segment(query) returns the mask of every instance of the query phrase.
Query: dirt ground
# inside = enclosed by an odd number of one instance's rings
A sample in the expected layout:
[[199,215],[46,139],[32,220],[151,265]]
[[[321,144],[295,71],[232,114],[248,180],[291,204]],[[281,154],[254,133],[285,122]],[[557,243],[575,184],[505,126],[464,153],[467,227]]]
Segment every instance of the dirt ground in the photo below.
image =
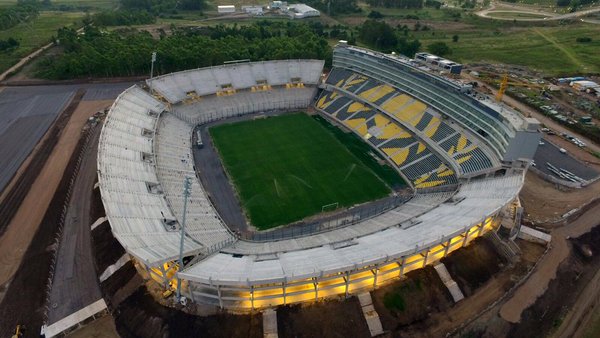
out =
[[499,271],[504,267],[505,263],[502,258],[496,251],[488,239],[480,237],[467,247],[453,252],[447,257],[440,261],[444,263],[451,275],[457,283],[465,296],[469,297],[480,287]]
[[293,305],[277,308],[277,315],[278,333],[279,337],[362,337],[369,337],[370,333],[365,320],[358,300],[356,296],[344,301],[329,300],[307,305]]
[[506,320],[512,323],[516,323],[520,321],[522,312],[531,305],[534,304],[537,298],[544,294],[551,280],[555,279],[559,265],[568,257],[570,250],[567,238],[576,238],[588,232],[598,224],[600,212],[600,205],[596,205],[570,224],[553,230],[551,233],[552,239],[551,244],[551,248],[538,264],[534,273],[530,276],[528,280],[518,288],[510,299],[503,305],[500,311],[500,315]]
[[[522,276],[533,266],[544,250],[542,246],[526,242],[519,242],[522,252],[521,261],[516,264],[505,264],[487,239],[482,238],[467,247],[453,253],[446,258],[444,262],[449,269],[451,275],[461,286],[461,290],[466,290],[470,292],[468,296],[444,312],[432,312],[427,319],[403,328],[401,332],[403,337],[443,337],[453,332],[462,325],[478,317],[485,309],[503,296],[514,284]],[[490,276],[490,273],[495,270],[499,271]],[[482,276],[478,276],[476,272],[482,272]],[[475,259],[476,255],[483,256]],[[506,330],[506,324],[502,330]],[[457,266],[461,267],[459,272]]]
[[116,330],[115,324],[113,319],[111,315],[106,315],[93,321],[77,330],[70,333],[65,337],[72,338],[118,338],[119,336]]
[[19,208],[0,240],[0,285],[4,284],[10,280],[14,274],[46,211],[62,177],[70,157],[78,142],[81,134],[81,130],[89,117],[99,110],[108,106],[112,101],[82,101],[73,114],[52,153]]
[[[507,335],[512,337],[537,336],[542,337],[557,330],[561,326],[569,308],[573,307],[580,293],[596,274],[600,265],[598,254],[600,250],[600,227],[596,227],[593,231],[569,242],[569,246],[575,248],[567,259],[563,260],[559,267],[555,278],[549,283],[547,291],[530,307],[523,312],[521,322],[514,326]],[[587,256],[582,253],[581,247],[591,248],[592,256]],[[570,325],[577,325],[577,321],[564,322]],[[594,298],[599,294],[596,287],[593,291]],[[585,293],[580,295],[586,297]]]
[[557,190],[557,185],[544,180],[534,173],[530,171],[526,175],[525,184],[521,191],[519,196],[522,204],[525,209],[524,219],[535,224],[545,223],[554,221],[560,218],[563,214],[584,204],[600,196],[600,180],[587,187],[580,189],[570,189],[561,187]]
[[[407,326],[424,321],[433,313],[444,312],[453,306],[453,301],[449,292],[441,280],[433,267],[429,266],[424,268],[406,273],[407,278],[378,289],[372,292],[373,303],[380,317],[384,330],[392,331],[395,336],[404,331]],[[387,302],[391,302],[395,299],[396,307],[390,307]]]
[[8,336],[13,331],[16,324],[21,324],[26,326],[28,330],[26,336],[37,336],[44,321],[46,310],[46,288],[50,274],[50,269],[54,255],[53,251],[56,245],[56,237],[63,208],[66,202],[71,181],[77,167],[79,155],[83,148],[84,142],[78,142],[71,157],[67,158],[68,162],[56,189],[37,229],[30,244],[26,248],[22,260],[10,282],[3,284],[4,296],[0,304],[0,329],[0,336]]
[[203,317],[194,316],[175,309],[165,307],[155,302],[151,295],[147,292],[146,288],[142,287],[120,304],[113,314],[118,332],[121,337],[250,337],[262,337],[262,316],[259,312],[248,315],[237,315],[225,313]]

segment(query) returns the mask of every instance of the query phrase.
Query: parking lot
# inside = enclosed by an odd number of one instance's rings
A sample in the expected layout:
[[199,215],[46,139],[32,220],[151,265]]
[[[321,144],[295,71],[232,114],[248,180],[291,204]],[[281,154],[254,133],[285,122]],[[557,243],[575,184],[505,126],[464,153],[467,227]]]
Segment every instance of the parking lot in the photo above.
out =
[[590,180],[598,176],[599,173],[594,169],[579,161],[574,158],[568,153],[562,153],[559,148],[545,139],[541,139],[544,145],[539,145],[536,153],[534,159],[537,169],[549,175],[559,178],[558,176],[550,170],[547,164],[547,162],[559,170],[563,169],[584,180]]
[[92,84],[8,87],[0,92],[0,160],[0,192],[6,186],[27,156],[28,156],[56,118],[70,102],[79,88],[87,89],[82,101],[88,101],[114,99],[122,91],[133,83],[112,83],[110,84]]

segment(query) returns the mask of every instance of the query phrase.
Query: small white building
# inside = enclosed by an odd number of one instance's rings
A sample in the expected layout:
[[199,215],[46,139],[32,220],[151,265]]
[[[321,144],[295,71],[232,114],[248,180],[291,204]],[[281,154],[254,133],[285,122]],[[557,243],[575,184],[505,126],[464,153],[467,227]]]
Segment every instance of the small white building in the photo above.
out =
[[270,4],[270,8],[273,9],[279,9],[286,8],[287,6],[287,1],[272,1]]
[[585,80],[582,80],[578,81],[574,81],[569,84],[576,90],[581,91],[587,91],[585,90],[591,89],[600,88],[600,84],[599,86],[596,82]]
[[251,15],[260,16],[264,14],[263,7],[259,5],[248,5],[246,6],[242,6],[242,10],[243,12]]
[[219,5],[217,9],[219,14],[233,13],[236,11],[235,6],[236,5]]
[[316,17],[320,16],[320,12],[317,10],[305,4],[292,4],[288,6],[288,14],[291,18],[298,19],[310,17]]

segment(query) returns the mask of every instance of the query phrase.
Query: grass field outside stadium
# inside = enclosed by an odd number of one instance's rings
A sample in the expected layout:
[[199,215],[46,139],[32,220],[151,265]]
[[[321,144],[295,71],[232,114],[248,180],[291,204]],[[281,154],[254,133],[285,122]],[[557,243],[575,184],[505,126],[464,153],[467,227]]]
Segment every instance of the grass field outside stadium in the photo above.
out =
[[[222,125],[210,128],[210,134],[239,196],[243,208],[250,221],[257,229],[262,230],[297,221],[320,212],[325,205],[337,203],[339,207],[347,207],[387,196],[391,191],[391,186],[398,186],[403,184],[402,178],[391,167],[378,164],[370,155],[372,151],[368,145],[353,135],[345,134],[342,138],[330,129],[322,118],[309,116],[303,113],[294,113],[280,116]],[[353,147],[345,147],[346,142],[350,142]],[[355,137],[351,141],[345,137]]]

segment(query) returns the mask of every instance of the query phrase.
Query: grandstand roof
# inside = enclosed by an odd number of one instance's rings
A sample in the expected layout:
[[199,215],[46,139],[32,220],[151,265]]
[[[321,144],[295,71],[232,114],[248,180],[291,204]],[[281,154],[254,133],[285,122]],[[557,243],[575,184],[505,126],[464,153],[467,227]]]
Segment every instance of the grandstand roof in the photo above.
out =
[[264,82],[272,86],[278,86],[293,82],[301,82],[307,85],[316,85],[320,78],[324,62],[320,60],[283,60],[281,61],[271,61],[240,63],[190,70],[164,75],[146,81],[151,88],[159,93],[171,103],[176,103],[180,102],[188,97],[188,93],[193,92],[198,96],[214,94],[228,88],[239,90],[250,88]]
[[[224,253],[217,253],[187,269],[180,275],[185,279],[206,283],[214,283],[224,285],[248,285],[315,277],[390,260],[420,251],[424,248],[440,243],[464,231],[499,210],[517,195],[523,183],[523,173],[516,173],[511,175],[474,181],[463,185],[455,197],[456,203],[444,203],[415,218],[416,225],[405,229],[389,224],[381,230],[365,236],[359,236],[352,239],[353,244],[336,249],[331,243],[347,240],[348,233],[353,233],[356,228],[346,228],[329,233],[326,240],[320,235],[308,236],[312,239],[300,239],[306,242],[315,240],[311,248],[291,249],[298,246],[298,240],[288,240],[270,243],[258,243],[240,242],[235,245],[239,248],[243,246],[244,250],[236,250],[236,254]],[[411,205],[399,207],[396,211],[400,212],[411,209]],[[428,196],[422,196],[422,201],[426,203]],[[336,242],[333,234],[341,235]],[[431,194],[433,199],[438,198],[437,194]],[[379,217],[372,220],[378,223]]]
[[[108,115],[100,138],[98,156],[98,174],[103,203],[114,235],[129,253],[150,266],[175,259],[179,252],[179,221],[182,217],[182,186],[184,177],[191,177],[193,182],[189,201],[184,246],[185,255],[201,253],[209,256],[183,271],[181,277],[201,282],[244,285],[309,277],[345,270],[411,254],[462,232],[498,211],[517,195],[523,183],[523,172],[514,172],[506,176],[473,180],[460,186],[458,192],[433,192],[418,194],[402,206],[354,225],[304,237],[270,242],[238,241],[222,222],[195,176],[191,152],[191,134],[196,124],[243,114],[273,109],[295,109],[308,106],[314,98],[324,62],[312,59],[233,64],[166,75],[147,81],[152,88],[173,105],[170,112],[164,111],[168,106],[137,86],[130,87],[117,98]],[[384,128],[376,123],[392,119],[368,116],[373,119],[371,128]],[[232,88],[240,91],[233,95],[219,96],[214,94]],[[458,131],[451,129],[442,139],[454,140],[452,135]],[[264,91],[256,87],[264,85],[277,87]],[[418,112],[424,114],[427,110],[417,103]],[[291,86],[299,82],[307,86]]]

